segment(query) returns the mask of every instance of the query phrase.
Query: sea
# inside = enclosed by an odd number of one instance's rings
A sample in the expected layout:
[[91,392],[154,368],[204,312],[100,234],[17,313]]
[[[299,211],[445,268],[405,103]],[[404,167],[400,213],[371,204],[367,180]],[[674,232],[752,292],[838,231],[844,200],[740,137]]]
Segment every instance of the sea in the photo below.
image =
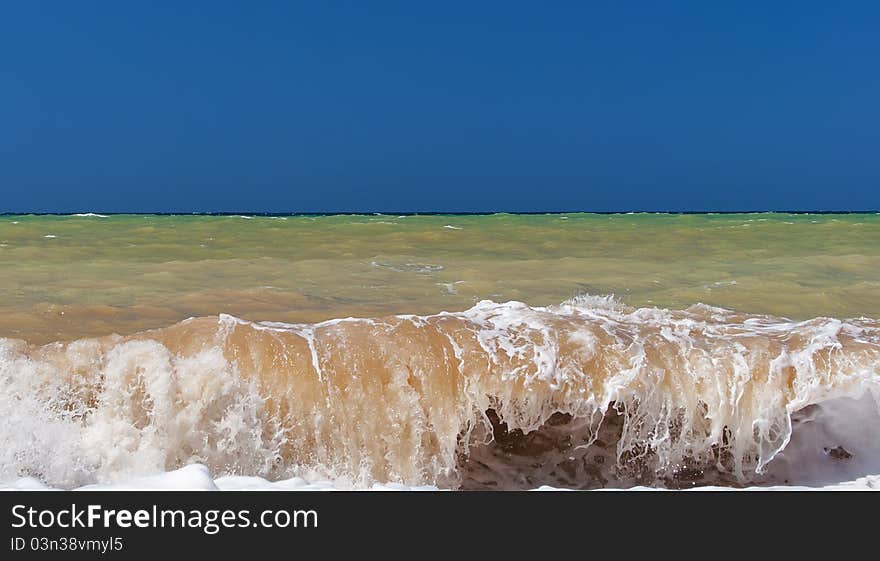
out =
[[880,488],[880,213],[850,213],[265,214],[175,215],[138,214],[0,215],[0,446],[0,488],[442,489],[446,490]]

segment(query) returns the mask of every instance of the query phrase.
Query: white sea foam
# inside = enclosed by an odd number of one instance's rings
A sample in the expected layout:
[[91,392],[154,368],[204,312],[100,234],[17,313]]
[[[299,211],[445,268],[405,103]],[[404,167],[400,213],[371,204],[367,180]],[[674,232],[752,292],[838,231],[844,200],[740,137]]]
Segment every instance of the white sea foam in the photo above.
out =
[[370,264],[374,267],[388,269],[396,272],[407,273],[429,274],[439,272],[445,268],[441,265],[409,262],[403,263],[394,263],[374,261]]
[[456,286],[465,282],[466,281],[455,281],[448,283],[435,283],[439,286],[443,287],[443,288],[447,294],[452,295],[458,294],[458,290],[457,290]]

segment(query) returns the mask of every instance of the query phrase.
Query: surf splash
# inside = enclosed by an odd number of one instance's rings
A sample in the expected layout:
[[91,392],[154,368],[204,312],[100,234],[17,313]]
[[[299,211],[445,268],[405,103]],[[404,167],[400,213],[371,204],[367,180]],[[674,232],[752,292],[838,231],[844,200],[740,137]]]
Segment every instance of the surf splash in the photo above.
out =
[[[254,323],[226,315],[190,319],[164,329],[39,346],[0,338],[0,479],[32,476],[51,486],[73,487],[165,472],[192,463],[206,464],[213,474],[250,475],[274,480],[298,476],[328,478],[343,486],[360,487],[382,482],[470,489],[533,488],[543,484],[575,488],[652,486],[741,485],[787,480],[796,471],[795,451],[812,463],[880,468],[876,439],[850,440],[880,428],[880,322],[873,319],[816,319],[798,322],[767,316],[751,316],[698,304],[681,311],[628,307],[609,297],[580,297],[550,308],[482,301],[465,312],[369,319],[346,318],[314,324]],[[827,423],[843,423],[844,430],[832,431]]]

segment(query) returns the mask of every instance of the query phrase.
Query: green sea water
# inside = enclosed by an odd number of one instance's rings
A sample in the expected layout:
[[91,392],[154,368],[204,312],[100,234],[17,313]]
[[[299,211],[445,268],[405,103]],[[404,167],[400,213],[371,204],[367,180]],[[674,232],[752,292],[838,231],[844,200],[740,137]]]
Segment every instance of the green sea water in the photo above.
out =
[[0,215],[0,336],[40,342],[136,331],[166,326],[188,317],[226,313],[252,320],[312,322],[331,318],[463,310],[484,299],[522,301],[534,306],[554,304],[578,294],[614,295],[628,305],[685,308],[698,302],[752,313],[803,319],[816,316],[880,318],[880,217],[876,214],[571,214],[535,215],[407,215],[262,216],[126,215],[96,216]]

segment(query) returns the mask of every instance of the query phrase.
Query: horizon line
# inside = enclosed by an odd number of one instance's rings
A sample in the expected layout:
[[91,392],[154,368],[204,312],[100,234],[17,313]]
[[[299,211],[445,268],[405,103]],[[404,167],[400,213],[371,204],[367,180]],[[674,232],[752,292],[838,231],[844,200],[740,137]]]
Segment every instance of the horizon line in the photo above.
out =
[[74,216],[93,215],[116,216],[122,215],[163,216],[340,216],[431,216],[451,215],[476,216],[509,215],[553,215],[576,214],[617,215],[650,214],[684,215],[789,214],[802,215],[817,214],[880,214],[880,209],[838,210],[774,210],[755,209],[730,211],[708,210],[624,210],[602,211],[575,210],[529,211],[507,211],[503,210],[493,211],[133,211],[111,211],[89,210],[62,212],[58,211],[1,211],[0,216]]

